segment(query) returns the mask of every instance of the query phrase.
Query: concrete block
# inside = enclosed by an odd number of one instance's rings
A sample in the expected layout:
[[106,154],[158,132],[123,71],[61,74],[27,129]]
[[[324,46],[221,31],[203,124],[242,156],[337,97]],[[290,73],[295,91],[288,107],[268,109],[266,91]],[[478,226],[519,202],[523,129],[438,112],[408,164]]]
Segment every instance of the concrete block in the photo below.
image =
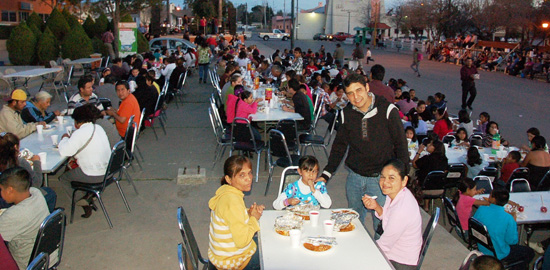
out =
[[[183,167],[178,169],[177,184],[180,185],[196,185],[205,184],[206,182],[206,169],[204,168],[200,168],[200,172],[198,172],[197,168],[187,168],[186,171]],[[184,173],[185,170],[185,175]]]

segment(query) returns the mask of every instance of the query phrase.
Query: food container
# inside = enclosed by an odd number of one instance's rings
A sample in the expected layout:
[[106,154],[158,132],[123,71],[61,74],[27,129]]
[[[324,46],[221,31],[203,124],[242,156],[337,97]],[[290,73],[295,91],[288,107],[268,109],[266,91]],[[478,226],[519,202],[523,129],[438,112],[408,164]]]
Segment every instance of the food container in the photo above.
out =
[[306,241],[304,242],[303,246],[307,249],[316,252],[321,252],[329,250],[335,245],[337,245],[337,243],[335,237],[326,237],[321,236],[317,237],[308,237]]
[[277,233],[285,236],[289,236],[289,231],[295,229],[300,229],[302,228],[303,220],[301,217],[289,212],[282,216],[277,217],[275,221],[274,228]]
[[319,205],[307,204],[299,204],[301,205],[292,206],[287,208],[287,210],[301,217],[305,220],[310,220],[309,213],[311,211],[316,210],[320,210],[320,206]]
[[359,214],[355,211],[350,209],[342,209],[340,210],[336,210],[332,211],[331,218],[335,222],[334,229],[335,231],[344,232],[353,231],[355,228],[354,224],[351,223],[353,219],[359,218]]

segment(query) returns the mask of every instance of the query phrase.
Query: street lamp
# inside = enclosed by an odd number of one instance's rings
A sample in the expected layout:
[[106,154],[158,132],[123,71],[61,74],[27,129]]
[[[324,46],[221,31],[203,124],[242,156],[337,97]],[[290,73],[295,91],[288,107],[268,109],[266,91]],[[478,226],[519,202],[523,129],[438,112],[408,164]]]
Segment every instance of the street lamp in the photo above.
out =
[[549,28],[549,23],[542,23],[542,28],[547,29]]

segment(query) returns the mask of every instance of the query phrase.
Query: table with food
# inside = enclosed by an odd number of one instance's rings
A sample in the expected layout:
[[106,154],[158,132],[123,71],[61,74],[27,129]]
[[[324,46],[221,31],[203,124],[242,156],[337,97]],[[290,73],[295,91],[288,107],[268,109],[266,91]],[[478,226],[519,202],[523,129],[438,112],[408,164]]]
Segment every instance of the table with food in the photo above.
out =
[[260,221],[259,244],[262,269],[266,270],[271,269],[361,269],[367,266],[372,269],[393,269],[383,254],[362,225],[358,218],[358,213],[349,209],[321,209],[317,206],[305,204],[296,206],[283,211],[269,210],[264,212]]

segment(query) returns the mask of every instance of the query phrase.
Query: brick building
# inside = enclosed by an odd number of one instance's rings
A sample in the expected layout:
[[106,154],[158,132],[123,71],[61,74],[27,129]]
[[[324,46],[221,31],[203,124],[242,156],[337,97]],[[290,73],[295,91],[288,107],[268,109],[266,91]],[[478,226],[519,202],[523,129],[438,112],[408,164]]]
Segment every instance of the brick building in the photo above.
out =
[[52,10],[52,7],[42,1],[38,0],[0,0],[0,10],[1,14],[0,19],[0,25],[15,25],[22,21],[25,21],[30,15],[34,11],[45,21],[48,17]]

